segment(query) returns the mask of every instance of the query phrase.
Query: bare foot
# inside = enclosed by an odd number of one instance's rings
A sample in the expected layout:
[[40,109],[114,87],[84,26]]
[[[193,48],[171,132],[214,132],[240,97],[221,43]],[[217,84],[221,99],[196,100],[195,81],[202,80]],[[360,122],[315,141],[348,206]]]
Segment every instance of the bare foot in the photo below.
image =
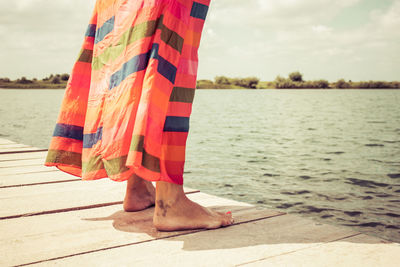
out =
[[[227,226],[233,224],[233,218],[231,213],[224,214],[226,213],[217,212],[202,206],[188,199],[184,193],[182,186],[166,183],[161,186],[159,184],[165,182],[157,182],[157,197],[155,210],[153,220],[154,226],[161,231],[169,231],[193,229],[214,229],[223,226]],[[169,187],[169,189],[165,191],[163,187]]]
[[145,180],[135,175],[128,180],[127,184],[127,188],[125,198],[123,204],[124,211],[131,212],[143,210],[154,205],[155,203],[155,189],[153,185],[150,181]]

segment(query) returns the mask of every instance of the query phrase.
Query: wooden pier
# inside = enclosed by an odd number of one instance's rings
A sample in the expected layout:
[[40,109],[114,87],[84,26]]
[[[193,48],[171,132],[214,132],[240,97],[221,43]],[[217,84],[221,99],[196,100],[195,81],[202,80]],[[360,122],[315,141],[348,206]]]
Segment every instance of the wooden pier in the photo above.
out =
[[206,194],[194,189],[184,188],[189,198],[205,206],[214,208],[222,211],[231,210],[235,219],[235,224],[229,227],[212,230],[199,230],[168,232],[159,232],[152,225],[153,208],[138,212],[130,213],[124,212],[121,206],[125,191],[125,184],[104,179],[96,181],[82,181],[78,178],[62,172],[57,169],[43,166],[47,151],[42,149],[20,144],[4,139],[0,139],[0,234],[0,266],[38,265],[43,266],[242,266],[399,266],[400,258],[400,244],[365,235],[346,227],[340,227],[318,223],[308,219],[275,210],[264,209],[248,204]]

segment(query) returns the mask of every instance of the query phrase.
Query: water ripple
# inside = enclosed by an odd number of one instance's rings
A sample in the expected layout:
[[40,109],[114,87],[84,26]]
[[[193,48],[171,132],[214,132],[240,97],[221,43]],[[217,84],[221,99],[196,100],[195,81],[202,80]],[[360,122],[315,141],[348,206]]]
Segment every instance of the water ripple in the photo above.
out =
[[349,182],[344,182],[346,183],[355,185],[363,187],[373,188],[380,187],[386,187],[389,185],[385,183],[381,183],[368,180],[353,178],[347,178],[345,179]]
[[361,211],[344,211],[345,214],[350,216],[353,217],[358,216],[364,213],[360,212]]
[[369,144],[365,144],[365,146],[372,147],[381,147],[385,145],[381,144],[378,144],[373,143]]
[[298,191],[291,191],[293,192],[287,191],[283,191],[279,192],[282,194],[289,195],[299,195],[311,193],[310,191],[306,190],[302,190]]
[[303,175],[302,175],[298,177],[304,180],[312,179],[311,178],[311,176]]
[[393,179],[395,179],[400,178],[400,173],[389,173],[391,174],[387,174],[387,176]]

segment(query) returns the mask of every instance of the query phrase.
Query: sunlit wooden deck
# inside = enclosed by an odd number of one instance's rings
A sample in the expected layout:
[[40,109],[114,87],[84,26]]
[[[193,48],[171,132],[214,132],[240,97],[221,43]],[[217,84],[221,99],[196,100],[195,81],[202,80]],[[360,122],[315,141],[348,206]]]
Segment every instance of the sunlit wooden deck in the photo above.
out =
[[247,204],[206,194],[190,188],[184,189],[189,197],[203,205],[223,211],[231,209],[236,221],[233,226],[212,230],[205,230],[170,232],[157,232],[152,225],[152,217],[153,209],[132,213],[125,213],[121,206],[126,183],[117,183],[106,179],[90,182],[86,182],[58,170],[43,166],[46,154],[46,150],[20,144],[4,139],[0,139],[0,188],[1,192],[0,227],[0,266],[30,265],[87,266],[284,266],[399,266],[400,256],[400,245],[362,234],[347,228],[322,224],[297,216],[274,210],[263,209]]

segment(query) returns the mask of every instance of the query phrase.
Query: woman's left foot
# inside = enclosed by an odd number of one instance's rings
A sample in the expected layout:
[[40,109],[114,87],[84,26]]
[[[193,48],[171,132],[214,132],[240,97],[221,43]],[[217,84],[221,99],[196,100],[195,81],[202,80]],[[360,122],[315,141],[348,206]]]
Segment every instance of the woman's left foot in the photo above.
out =
[[133,212],[143,210],[149,207],[154,206],[155,202],[155,188],[151,182],[143,179],[135,175],[134,175],[127,181],[127,188],[125,198],[123,203],[123,207],[125,211],[129,212]]

